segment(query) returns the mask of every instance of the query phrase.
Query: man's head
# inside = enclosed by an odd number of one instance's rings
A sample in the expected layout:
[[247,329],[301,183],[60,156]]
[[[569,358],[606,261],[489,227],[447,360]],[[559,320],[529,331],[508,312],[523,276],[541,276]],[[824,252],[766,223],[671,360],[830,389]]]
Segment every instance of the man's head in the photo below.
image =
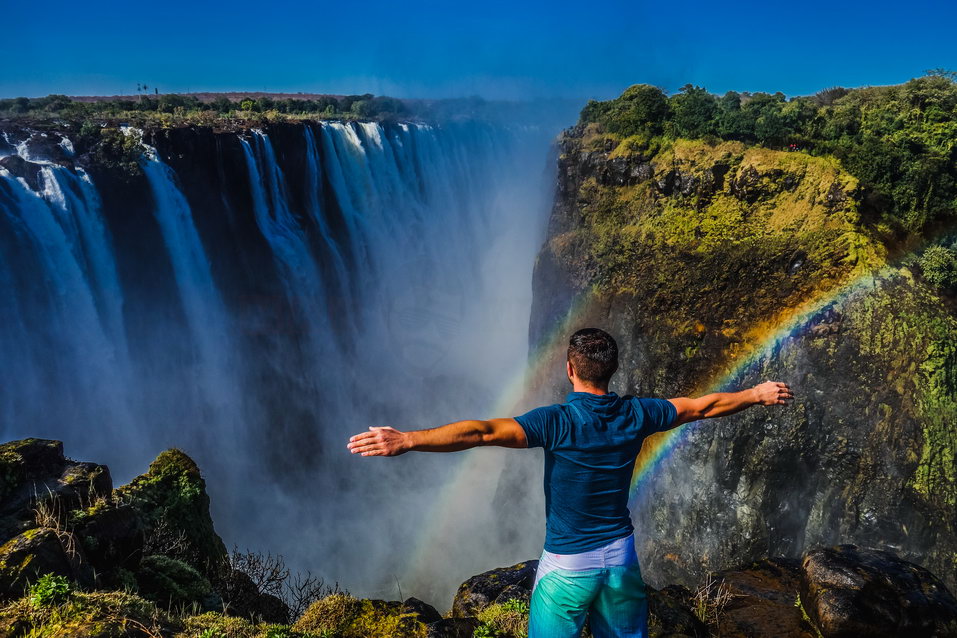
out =
[[581,381],[602,388],[606,388],[609,381],[618,368],[618,349],[615,340],[605,331],[595,328],[585,328],[577,331],[571,336],[568,349],[569,379],[573,373]]

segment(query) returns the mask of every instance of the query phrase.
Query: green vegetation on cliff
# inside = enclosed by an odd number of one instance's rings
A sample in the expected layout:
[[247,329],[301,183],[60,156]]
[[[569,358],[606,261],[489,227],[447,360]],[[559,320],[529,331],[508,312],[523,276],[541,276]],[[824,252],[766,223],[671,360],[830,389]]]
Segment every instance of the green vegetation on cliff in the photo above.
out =
[[[636,85],[614,100],[590,103],[561,139],[558,192],[547,239],[535,269],[540,334],[548,335],[558,321],[604,326],[619,338],[622,365],[616,392],[673,397],[779,377],[793,384],[800,396],[796,408],[773,416],[753,411],[688,431],[659,473],[645,479],[669,486],[663,494],[636,504],[636,516],[654,529],[643,549],[650,572],[660,579],[692,582],[708,570],[772,550],[787,555],[804,546],[843,537],[866,545],[896,547],[953,581],[957,536],[952,514],[957,503],[957,345],[957,243],[952,229],[957,220],[957,82],[943,71],[898,86],[824,91],[813,97],[785,99],[783,95],[711,94],[695,86],[669,97],[655,87]],[[554,347],[555,369],[564,351]]]
[[817,155],[837,157],[846,170],[860,180],[873,196],[872,204],[890,221],[909,232],[920,232],[931,223],[953,219],[957,205],[957,87],[953,72],[935,71],[901,85],[854,89],[832,88],[807,97],[786,98],[782,93],[739,93],[731,91],[721,97],[689,84],[670,97],[654,86],[642,85],[631,86],[618,98],[603,102],[591,101],[581,112],[581,124],[597,123],[603,132],[625,139],[630,136],[732,140],[779,149],[794,149]]

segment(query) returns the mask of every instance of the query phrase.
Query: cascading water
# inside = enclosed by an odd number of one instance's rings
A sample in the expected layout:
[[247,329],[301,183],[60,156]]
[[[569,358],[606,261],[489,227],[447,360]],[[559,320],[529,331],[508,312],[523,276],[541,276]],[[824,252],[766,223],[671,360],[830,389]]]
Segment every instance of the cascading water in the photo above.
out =
[[[390,460],[354,457],[345,448],[347,436],[373,425],[419,428],[490,414],[496,398],[525,366],[532,263],[544,233],[548,202],[547,153],[554,129],[461,121],[442,124],[306,123],[235,133],[170,131],[144,135],[141,175],[121,178],[102,168],[83,171],[65,137],[59,140],[59,164],[48,160],[36,133],[13,133],[19,168],[0,168],[0,351],[0,411],[4,439],[37,435],[64,440],[68,454],[110,464],[118,482],[127,480],[164,447],[180,447],[197,459],[209,483],[214,519],[228,545],[282,553],[292,565],[312,570],[360,595],[398,597],[395,585],[444,607],[453,586],[476,570],[528,557],[541,545],[540,531],[499,547],[497,527],[528,528],[506,520],[528,512],[485,511],[461,544],[482,549],[478,554],[457,550],[453,539],[430,558],[435,565],[408,564],[423,532],[420,525],[464,455],[408,455]],[[474,498],[488,503],[501,488],[493,484]],[[532,470],[541,462],[527,455]]]

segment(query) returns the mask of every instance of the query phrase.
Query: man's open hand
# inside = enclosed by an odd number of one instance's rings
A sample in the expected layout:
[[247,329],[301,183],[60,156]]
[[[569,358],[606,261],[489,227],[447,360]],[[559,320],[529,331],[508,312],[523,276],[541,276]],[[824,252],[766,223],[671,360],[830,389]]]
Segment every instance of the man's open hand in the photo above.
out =
[[793,393],[786,383],[780,382],[769,381],[753,387],[752,389],[755,395],[755,400],[757,404],[768,406],[775,405],[787,405],[794,397]]
[[408,451],[409,447],[406,433],[397,430],[391,427],[380,427],[372,426],[369,431],[352,436],[347,447],[354,454],[359,454],[363,456],[396,456]]

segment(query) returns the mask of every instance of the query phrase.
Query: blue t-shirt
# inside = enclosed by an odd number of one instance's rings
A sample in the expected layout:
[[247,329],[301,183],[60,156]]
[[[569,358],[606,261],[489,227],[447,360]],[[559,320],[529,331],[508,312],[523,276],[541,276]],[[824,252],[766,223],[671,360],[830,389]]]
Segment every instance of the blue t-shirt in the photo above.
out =
[[544,485],[546,509],[546,529],[545,550],[557,554],[574,554],[594,549],[632,533],[633,527],[627,505],[630,483],[636,459],[646,436],[671,428],[677,417],[677,411],[671,402],[661,399],[621,397],[614,393],[600,395],[584,392],[571,392],[564,403],[537,408],[515,418],[525,431],[529,448],[542,447],[545,451]]

